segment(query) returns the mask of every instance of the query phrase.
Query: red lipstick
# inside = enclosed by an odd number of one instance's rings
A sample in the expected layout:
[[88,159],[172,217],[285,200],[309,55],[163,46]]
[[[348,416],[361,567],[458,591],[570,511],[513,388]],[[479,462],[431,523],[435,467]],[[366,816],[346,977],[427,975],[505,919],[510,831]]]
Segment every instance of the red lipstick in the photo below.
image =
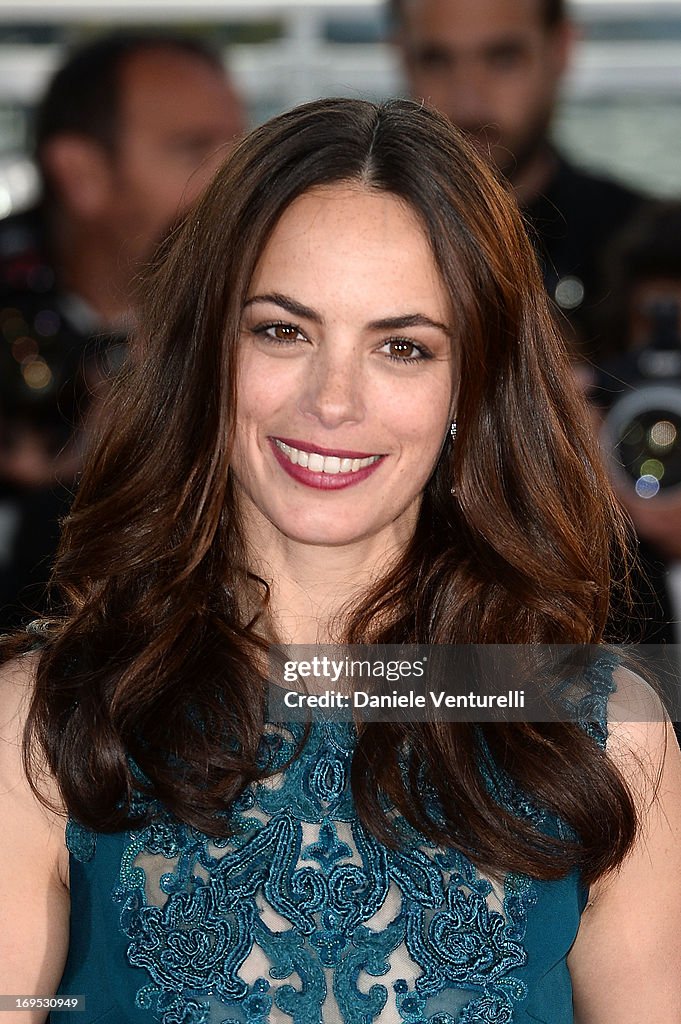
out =
[[276,440],[302,451],[315,452],[320,455],[343,458],[371,458],[371,454],[337,450],[329,450],[319,446],[313,446],[308,443],[269,437],[269,442],[277,462],[290,477],[299,483],[318,490],[338,490],[347,488],[366,480],[381,464],[385,456],[381,455],[372,463],[353,472],[332,474],[312,471],[305,467],[292,463],[287,456],[276,444]]

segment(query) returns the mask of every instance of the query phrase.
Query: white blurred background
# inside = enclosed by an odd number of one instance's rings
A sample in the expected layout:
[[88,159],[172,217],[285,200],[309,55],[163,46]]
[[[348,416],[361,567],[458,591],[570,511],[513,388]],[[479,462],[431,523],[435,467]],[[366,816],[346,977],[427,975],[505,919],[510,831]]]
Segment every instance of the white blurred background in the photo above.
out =
[[[383,0],[308,0],[296,3],[257,0],[0,0],[0,217],[31,203],[37,183],[30,159],[30,110],[67,46],[107,29],[147,25],[174,26],[206,36],[223,49],[248,102],[253,123],[296,103],[321,95],[354,95],[377,99],[403,92],[397,61],[386,39],[389,31]],[[555,132],[565,151],[590,167],[605,170],[624,181],[662,195],[681,195],[681,0],[573,0],[572,11],[582,33],[575,64],[567,80]]]

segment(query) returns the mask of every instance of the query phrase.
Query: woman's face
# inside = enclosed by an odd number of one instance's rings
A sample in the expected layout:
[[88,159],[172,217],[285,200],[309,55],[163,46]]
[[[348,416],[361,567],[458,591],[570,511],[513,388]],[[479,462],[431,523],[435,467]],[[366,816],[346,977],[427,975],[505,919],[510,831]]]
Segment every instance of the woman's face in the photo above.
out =
[[406,543],[414,529],[422,492],[446,440],[453,404],[449,302],[426,237],[414,212],[395,196],[348,183],[313,189],[292,203],[278,222],[255,269],[242,319],[236,433],[232,463],[241,513],[249,536],[264,555],[269,543],[284,539],[308,545],[335,547],[373,540],[390,547]]

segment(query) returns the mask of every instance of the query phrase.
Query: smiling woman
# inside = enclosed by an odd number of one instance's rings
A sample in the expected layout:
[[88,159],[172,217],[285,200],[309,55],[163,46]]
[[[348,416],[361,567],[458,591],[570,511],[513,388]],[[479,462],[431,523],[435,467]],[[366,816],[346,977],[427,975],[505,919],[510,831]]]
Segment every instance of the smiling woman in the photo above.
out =
[[[243,522],[257,542],[253,553],[265,577],[289,542],[352,547],[359,566],[383,565],[406,546],[414,531],[422,493],[443,448],[453,413],[453,381],[449,302],[426,234],[414,212],[395,196],[356,184],[340,184],[310,190],[289,205],[275,228],[256,267],[244,312],[237,397],[236,433],[231,463]],[[289,639],[317,641],[317,635]]]
[[[267,656],[272,643],[522,644],[599,643],[608,610],[611,556],[622,559],[623,522],[598,461],[517,209],[474,151],[439,115],[415,104],[328,100],[306,105],[269,122],[242,141],[177,232],[149,280],[147,312],[68,520],[54,577],[55,614],[5,643],[14,654],[0,685],[0,813],[4,828],[0,990],[39,996],[85,994],[88,1021],[210,1024],[530,1024],[626,1024],[671,1021],[680,1000],[681,755],[654,700],[649,724],[620,722],[645,685],[604,651],[586,675],[585,722],[460,722],[279,722],[266,715]],[[44,1002],[19,1019],[44,1021]]]

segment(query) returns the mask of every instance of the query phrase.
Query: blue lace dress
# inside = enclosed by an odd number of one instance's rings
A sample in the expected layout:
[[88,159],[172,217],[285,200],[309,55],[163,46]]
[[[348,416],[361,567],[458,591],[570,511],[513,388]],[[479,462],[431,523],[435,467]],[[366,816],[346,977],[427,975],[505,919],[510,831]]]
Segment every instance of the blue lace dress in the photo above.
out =
[[[460,852],[436,846],[412,830],[409,845],[396,853],[380,843],[359,823],[348,782],[355,737],[353,725],[330,720],[316,722],[299,757],[283,772],[247,789],[229,811],[236,831],[228,840],[214,840],[162,813],[150,826],[128,833],[95,835],[72,822],[68,825],[72,902],[70,952],[59,994],[86,996],[86,1013],[59,1012],[58,1024],[154,1022],[165,1024],[512,1024],[569,1024],[573,1021],[571,983],[565,959],[576,935],[587,896],[575,873],[555,883],[507,873],[501,882],[484,877]],[[612,666],[603,661],[594,676],[586,726],[600,744],[605,742],[605,708],[612,685]],[[267,724],[262,749],[284,765],[304,727],[292,723],[284,728]],[[534,816],[548,830],[561,826],[509,792],[515,811]]]

